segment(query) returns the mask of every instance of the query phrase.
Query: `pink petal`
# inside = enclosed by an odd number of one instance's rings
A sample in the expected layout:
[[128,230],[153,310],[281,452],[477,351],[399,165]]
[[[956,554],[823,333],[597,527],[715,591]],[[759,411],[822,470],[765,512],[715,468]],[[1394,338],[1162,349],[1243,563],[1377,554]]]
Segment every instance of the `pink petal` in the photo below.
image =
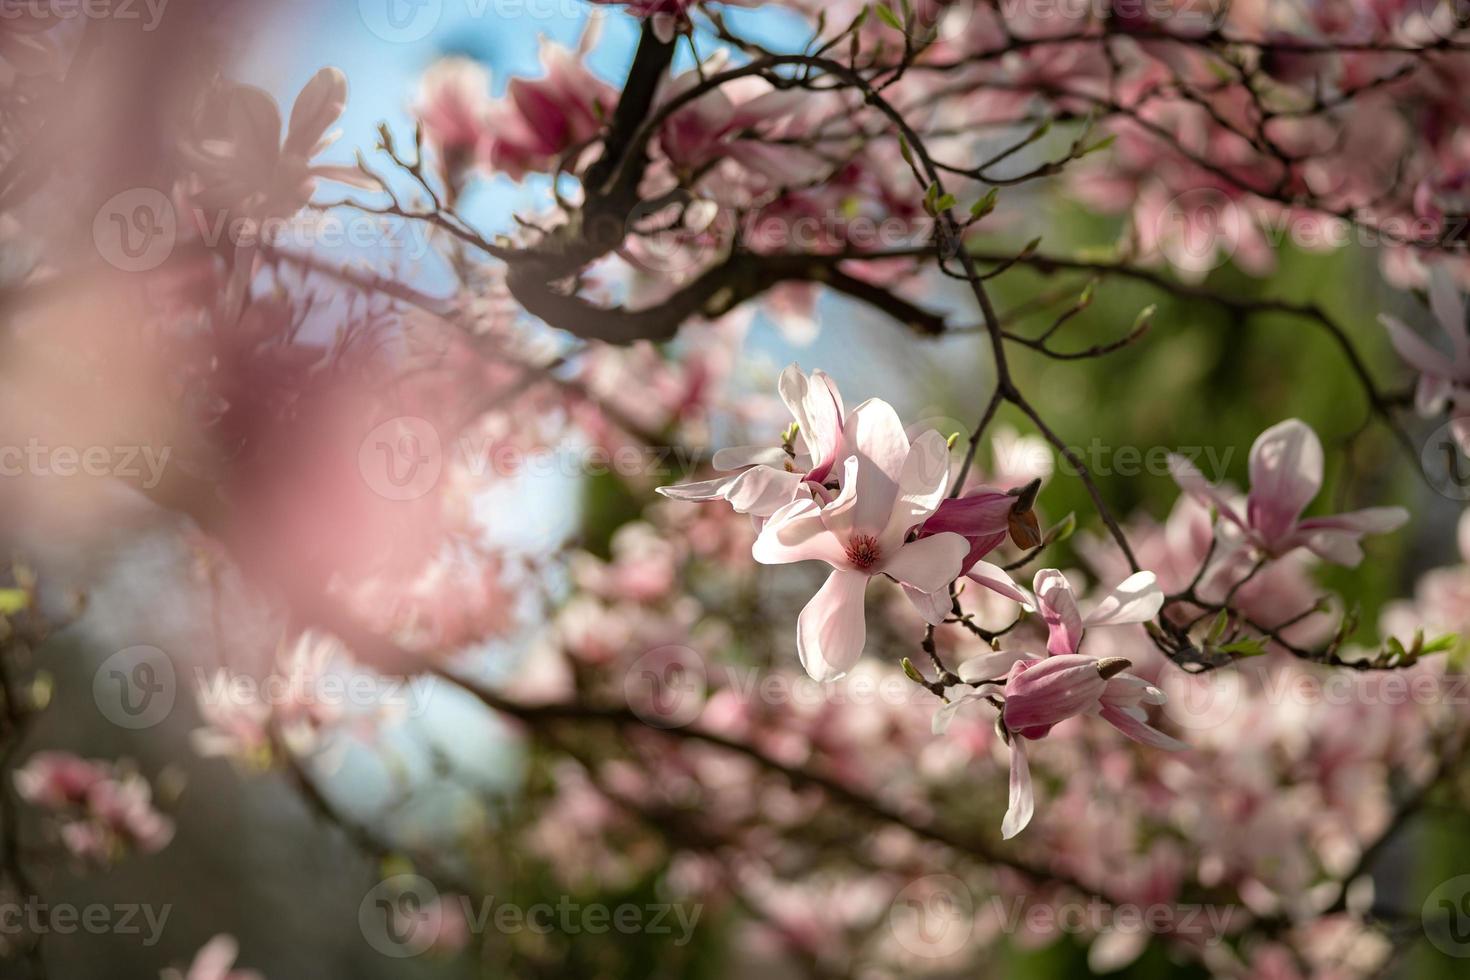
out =
[[849,416],[844,431],[843,456],[854,456],[858,461],[856,495],[852,525],[855,530],[876,536],[886,527],[892,512],[903,468],[909,454],[910,444],[895,410],[888,403],[878,399],[870,399],[857,407]]
[[946,439],[936,431],[928,430],[911,445],[899,476],[896,500],[879,540],[885,551],[899,546],[910,529],[923,522],[941,505],[948,485],[951,461]]
[[994,592],[1020,604],[1029,611],[1034,609],[1034,599],[1015,583],[1004,569],[994,564],[983,561],[976,561],[965,574],[974,582]]
[[1422,417],[1432,417],[1444,411],[1453,391],[1453,384],[1446,379],[1429,373],[1422,373],[1415,389],[1415,410]]
[[1084,626],[1105,626],[1144,622],[1152,619],[1163,605],[1164,595],[1158,585],[1154,573],[1145,571],[1134,574],[1112,590],[1084,620]]
[[959,575],[962,562],[969,548],[968,542],[959,534],[945,533],[920,539],[904,545],[882,567],[883,572],[904,584],[912,586],[922,592],[933,593],[944,591]]
[[1465,304],[1451,275],[1441,266],[1436,266],[1430,277],[1429,294],[1431,309],[1440,326],[1453,344],[1455,365],[1462,370],[1470,366],[1470,326],[1467,322]]
[[729,487],[734,483],[738,476],[733,475],[685,484],[657,487],[656,493],[671,499],[694,502],[705,502],[723,499]]
[[1351,531],[1358,534],[1378,534],[1392,532],[1407,523],[1410,514],[1405,508],[1395,506],[1368,508],[1336,515],[1302,520],[1298,526],[1301,531],[1324,529]]
[[306,158],[325,132],[341,115],[347,100],[348,88],[346,74],[334,67],[326,67],[317,72],[307,83],[297,97],[292,109],[284,151]]
[[1135,718],[1115,706],[1103,705],[1099,715],[1130,739],[1152,747],[1172,751],[1184,750],[1188,747],[1185,743],[1153,728],[1146,723]]
[[982,695],[972,693],[959,696],[940,706],[936,711],[931,721],[931,730],[934,735],[942,735],[946,733],[959,709],[966,705],[982,700]]
[[732,471],[755,465],[763,465],[781,468],[791,459],[781,447],[744,446],[723,448],[715,452],[712,459],[713,468],[720,471]]
[[832,572],[823,586],[804,608],[798,619],[798,650],[801,662],[812,678],[823,682],[841,679],[860,657],[865,644],[864,595],[869,576],[862,573],[838,569]]
[[1408,520],[1408,512],[1402,507],[1378,507],[1328,517],[1309,519],[1300,523],[1290,542],[1305,547],[1325,560],[1347,567],[1355,567],[1362,561],[1363,553],[1360,543],[1362,535],[1390,532],[1403,525]]
[[1005,688],[1005,705],[1002,716],[1005,727],[1013,733],[1027,733],[1033,730],[1043,730],[1077,715],[1092,712],[1097,708],[1106,689],[1106,682],[1097,670],[1097,660],[1079,655],[1060,654],[1039,660],[1017,660],[1007,677]]
[[782,507],[791,502],[801,486],[801,477],[797,474],[766,466],[755,466],[737,475],[724,494],[735,512],[763,517],[772,515]]
[[1021,832],[1029,823],[1034,813],[1034,794],[1031,776],[1024,746],[1024,739],[1015,736],[1010,743],[1011,759],[1009,789],[1009,806],[1002,823],[1002,839],[1011,839]]
[[1169,454],[1168,461],[1171,476],[1184,492],[1207,507],[1214,506],[1222,516],[1244,529],[1246,524],[1229,499],[1216,487],[1207,481],[1201,472],[1189,459],[1177,454]]
[[939,626],[948,617],[952,609],[952,601],[947,589],[926,593],[906,584],[901,586],[906,596],[926,623]]
[[1411,328],[1398,319],[1387,314],[1381,314],[1379,320],[1388,332],[1391,343],[1402,359],[1411,366],[1424,373],[1443,377],[1449,375],[1451,363],[1449,356],[1430,345]]
[[189,977],[224,977],[232,966],[238,954],[238,945],[235,939],[227,934],[219,934],[212,938],[197,953],[190,969]]
[[1036,660],[1019,651],[997,651],[974,658],[961,664],[957,672],[962,680],[970,684],[1001,680],[1007,676],[1011,668],[1020,660]]
[[1248,499],[1248,516],[1250,524],[1268,544],[1287,535],[1305,508],[1316,496],[1322,485],[1324,460],[1322,446],[1313,430],[1298,419],[1289,419],[1268,429],[1257,438],[1250,453],[1251,486]]
[[821,560],[838,567],[846,567],[846,544],[826,529],[821,508],[811,498],[802,498],[784,506],[770,516],[753,545],[752,554],[756,561],[765,564],[783,564],[807,560]]
[[1048,651],[1053,654],[1074,654],[1080,646],[1083,634],[1083,622],[1069,583],[1065,576],[1057,569],[1043,569],[1037,573],[1033,582],[1037,607],[1049,630]]

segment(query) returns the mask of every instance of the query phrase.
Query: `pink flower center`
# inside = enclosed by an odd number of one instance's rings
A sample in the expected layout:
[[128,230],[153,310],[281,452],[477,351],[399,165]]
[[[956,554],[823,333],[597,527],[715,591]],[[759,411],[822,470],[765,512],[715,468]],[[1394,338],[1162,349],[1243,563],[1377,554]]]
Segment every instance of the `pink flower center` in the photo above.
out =
[[846,551],[846,557],[857,569],[867,571],[879,561],[880,553],[878,542],[872,535],[860,535],[851,536]]

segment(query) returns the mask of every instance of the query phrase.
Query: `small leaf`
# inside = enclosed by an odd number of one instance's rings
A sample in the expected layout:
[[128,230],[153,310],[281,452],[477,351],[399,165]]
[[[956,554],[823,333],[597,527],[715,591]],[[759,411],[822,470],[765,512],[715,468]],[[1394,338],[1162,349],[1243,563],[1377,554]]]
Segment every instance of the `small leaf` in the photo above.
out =
[[1219,648],[1221,652],[1238,658],[1245,658],[1263,655],[1266,651],[1266,644],[1263,638],[1254,637],[1235,641]]
[[995,209],[998,198],[998,188],[992,186],[984,196],[977,201],[971,208],[971,217],[978,220],[989,214]]
[[1217,644],[1224,636],[1229,625],[1230,617],[1228,610],[1221,610],[1212,624],[1206,639],[1207,644],[1212,646]]
[[23,589],[6,588],[0,590],[0,614],[7,615],[13,615],[26,609],[30,603],[30,594]]
[[1425,643],[1420,651],[1422,655],[1446,652],[1452,650],[1458,645],[1460,638],[1458,634],[1447,634]]

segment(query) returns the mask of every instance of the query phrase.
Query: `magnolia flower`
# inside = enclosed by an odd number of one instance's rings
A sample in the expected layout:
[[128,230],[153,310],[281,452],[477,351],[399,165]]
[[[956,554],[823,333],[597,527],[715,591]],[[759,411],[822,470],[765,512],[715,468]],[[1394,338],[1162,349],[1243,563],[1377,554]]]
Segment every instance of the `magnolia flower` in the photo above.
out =
[[1271,558],[1278,558],[1302,546],[1325,560],[1353,568],[1364,557],[1359,540],[1366,534],[1387,533],[1405,524],[1409,515],[1403,507],[1376,507],[1328,517],[1302,519],[1301,514],[1322,488],[1324,459],[1322,445],[1313,430],[1298,419],[1290,419],[1265,430],[1254,443],[1250,455],[1251,487],[1243,514],[1228,494],[1209,482],[1192,462],[1179,455],[1169,456],[1170,470],[1182,490],[1217,510],[1243,535],[1247,543]]
[[421,79],[419,97],[413,111],[423,126],[424,138],[437,155],[442,175],[451,182],[472,161],[481,141],[488,137],[487,120],[491,109],[489,73],[483,65],[465,57],[450,57],[439,60],[428,68]]
[[[101,831],[105,839],[144,853],[155,853],[171,842],[174,832],[174,822],[153,806],[151,788],[147,780],[137,773],[129,773],[119,778],[104,780],[94,785],[87,795],[86,808],[91,824]],[[100,854],[96,857],[105,859],[108,854]]]
[[1004,706],[1001,713],[1001,725],[1010,747],[1009,805],[1002,824],[1002,838],[1011,839],[1028,825],[1034,813],[1034,794],[1024,739],[1041,739],[1055,724],[1080,714],[1099,709],[1108,677],[1127,667],[1129,662],[1120,660],[1100,661],[1078,655],[1064,655],[1042,659],[1019,658],[1011,667],[1006,677]]
[[1431,275],[1429,296],[1434,317],[1450,345],[1450,352],[1446,353],[1428,343],[1401,321],[1387,314],[1380,314],[1380,321],[1389,332],[1390,339],[1400,356],[1421,373],[1416,393],[1416,408],[1422,417],[1434,417],[1449,408],[1454,410],[1453,433],[1462,450],[1470,455],[1470,415],[1460,410],[1470,408],[1470,348],[1470,326],[1465,303],[1449,275],[1441,270]]
[[576,52],[550,42],[542,42],[541,60],[546,72],[540,79],[515,78],[509,83],[505,97],[491,108],[485,150],[490,168],[519,181],[529,173],[549,173],[558,167],[568,155],[589,144],[601,130],[604,111],[610,111],[618,99],[613,89],[589,71],[582,60],[593,37],[587,34]]
[[[766,180],[773,187],[798,186],[812,182],[830,169],[832,165],[814,152],[799,146],[778,143],[782,125],[811,101],[811,93],[797,89],[777,90],[761,79],[748,78],[712,90],[674,112],[659,132],[659,146],[679,170],[696,174],[715,163],[728,160]],[[725,69],[728,58],[722,51],[699,67],[672,78],[659,95],[662,104],[669,103]],[[726,181],[716,181],[711,188],[718,193]]]
[[798,621],[798,652],[807,672],[817,680],[834,680],[844,675],[861,655],[865,642],[864,592],[871,576],[885,575],[924,594],[941,592],[958,576],[970,545],[962,535],[947,532],[910,540],[907,533],[930,516],[942,501],[949,479],[949,454],[945,438],[931,429],[911,444],[893,408],[875,398],[857,407],[846,420],[841,487],[833,500],[826,486],[805,484],[804,494],[771,515],[753,546],[754,559],[767,565],[819,559],[834,568],[826,583],[802,611]]
[[56,810],[83,804],[93,786],[110,777],[111,771],[107,766],[61,751],[42,751],[34,754],[23,767],[13,772],[13,780],[20,798],[35,806]]
[[215,936],[199,950],[186,973],[170,968],[161,971],[161,980],[263,980],[262,975],[256,971],[231,969],[239,953],[238,942],[231,936],[224,933]]
[[[1148,725],[1144,704],[1161,705],[1167,700],[1163,692],[1139,677],[1126,672],[1132,663],[1122,658],[1094,659],[1070,652],[1039,658],[1019,651],[997,651],[962,664],[957,674],[972,690],[949,701],[936,712],[931,726],[936,735],[944,733],[961,707],[1000,696],[1004,697],[999,726],[1011,749],[1009,805],[1001,827],[1004,839],[1014,837],[1028,824],[1034,813],[1034,795],[1024,739],[1036,740],[1047,736],[1054,725],[1075,716],[1098,715],[1135,742],[1167,750],[1182,750],[1186,745]],[[1110,605],[1116,592],[1100,603],[1099,610]]]
[[333,143],[340,134],[326,132],[342,113],[347,97],[347,79],[339,69],[328,67],[314,74],[295,100],[283,143],[281,112],[272,96],[253,86],[237,85],[230,90],[224,110],[224,132],[184,148],[202,182],[201,198],[256,221],[293,215],[310,201],[318,177],[370,188],[378,186],[354,167],[313,164],[312,160]]
[[153,807],[150,784],[141,775],[104,762],[83,759],[65,752],[48,751],[38,753],[13,775],[18,795],[27,802],[52,812],[60,818],[59,833],[63,844],[75,856],[105,863],[127,848],[149,854],[161,850],[173,838],[173,821]]
[[1153,572],[1144,571],[1132,575],[1107,595],[1084,617],[1080,612],[1070,584],[1065,575],[1056,568],[1039,570],[1034,578],[1035,606],[1047,625],[1049,633],[1048,652],[1055,655],[1078,653],[1086,627],[1103,627],[1145,622],[1153,618],[1163,605],[1164,597]]
[[819,369],[807,377],[797,364],[790,365],[780,374],[778,392],[795,420],[795,435],[780,447],[735,447],[719,450],[712,459],[716,470],[733,471],[732,475],[701,482],[660,488],[657,492],[672,499],[700,502],[725,499],[737,513],[747,513],[759,518],[768,517],[795,498],[799,487],[805,482],[820,485],[830,482],[843,442],[845,415],[841,395],[832,379]]

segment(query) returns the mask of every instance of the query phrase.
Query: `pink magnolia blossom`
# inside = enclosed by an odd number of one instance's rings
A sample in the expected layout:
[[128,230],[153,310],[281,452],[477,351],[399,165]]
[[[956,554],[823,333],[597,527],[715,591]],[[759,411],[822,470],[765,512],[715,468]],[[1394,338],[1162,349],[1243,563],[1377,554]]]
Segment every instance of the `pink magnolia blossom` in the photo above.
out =
[[1448,353],[1430,344],[1400,320],[1388,314],[1380,314],[1380,321],[1388,331],[1393,345],[1404,361],[1420,372],[1415,402],[1419,414],[1426,418],[1435,416],[1449,409],[1453,417],[1453,433],[1463,451],[1470,453],[1470,325],[1465,304],[1450,275],[1438,269],[1430,278],[1429,296],[1434,317],[1450,348]]
[[591,142],[601,129],[603,114],[617,104],[615,90],[592,74],[583,62],[590,35],[576,52],[545,41],[540,56],[546,72],[540,79],[513,78],[504,97],[491,108],[487,127],[489,135],[483,146],[490,168],[519,181],[529,173],[550,173],[569,156]]
[[153,806],[151,789],[145,777],[109,763],[83,759],[66,752],[48,751],[38,753],[13,775],[18,795],[27,802],[52,812],[60,819],[58,830],[62,842],[73,855],[105,864],[124,851],[156,852],[172,841],[174,822]]
[[[1057,723],[1082,715],[1098,715],[1130,739],[1159,749],[1179,750],[1184,744],[1149,725],[1143,704],[1160,705],[1166,702],[1165,694],[1142,678],[1126,672],[1131,662],[1120,658],[1097,659],[1070,652],[1041,658],[1018,651],[1000,651],[968,661],[959,668],[959,678],[974,689],[952,699],[935,713],[932,724],[934,734],[944,734],[960,708],[1003,694],[1001,724],[1011,746],[1010,803],[1001,828],[1007,840],[1023,830],[1034,814],[1034,794],[1024,739],[1037,740],[1046,737]],[[1120,588],[1101,603],[1099,610],[1127,605],[1114,597],[1137,592]]]
[[803,482],[822,485],[831,479],[843,442],[845,415],[841,394],[832,379],[819,369],[808,376],[794,363],[782,372],[777,389],[797,424],[794,439],[780,447],[735,447],[723,449],[714,454],[713,464],[717,470],[734,471],[732,475],[696,483],[657,488],[659,493],[672,499],[700,502],[725,499],[737,513],[747,513],[759,518],[768,517],[793,500]]
[[1387,533],[1405,524],[1409,515],[1403,507],[1377,507],[1326,517],[1304,519],[1301,515],[1322,487],[1324,458],[1320,440],[1307,424],[1292,418],[1266,430],[1256,440],[1250,454],[1251,487],[1243,514],[1222,489],[1209,483],[1194,464],[1180,455],[1170,455],[1170,470],[1183,491],[1214,507],[1244,538],[1247,543],[1269,557],[1278,558],[1302,546],[1328,561],[1354,568],[1363,557],[1360,541],[1365,534]]
[[418,100],[413,111],[422,124],[425,141],[435,150],[443,176],[450,180],[472,161],[482,141],[489,137],[487,122],[492,103],[489,96],[490,80],[488,71],[478,62],[462,57],[450,57],[436,62],[426,70],[421,80]]
[[1034,578],[1035,604],[1048,628],[1049,636],[1047,650],[1055,655],[1078,653],[1085,628],[1141,623],[1152,619],[1163,605],[1164,597],[1153,572],[1144,571],[1132,575],[1109,593],[1085,616],[1080,613],[1075,595],[1065,575],[1056,568],[1041,569]]
[[238,943],[231,935],[219,934],[210,939],[197,953],[185,974],[171,967],[162,971],[160,980],[263,980],[263,975],[253,970],[238,970],[232,968],[239,952]]
[[1099,708],[1107,680],[1101,662],[1079,655],[1065,655],[1043,659],[1022,658],[1013,663],[1007,675],[1005,701],[1000,721],[1010,739],[1009,805],[1002,824],[1002,837],[1009,840],[1026,827],[1034,814],[1035,802],[1029,764],[1023,739],[1041,739],[1056,724],[1074,716]]
[[91,788],[111,775],[108,766],[64,752],[47,750],[35,753],[25,765],[14,772],[13,779],[20,798],[33,805],[55,810],[84,803]]
[[[763,80],[750,77],[710,91],[673,113],[659,133],[659,146],[678,170],[696,174],[725,160],[737,165],[743,173],[759,175],[770,187],[797,186],[814,181],[832,167],[825,159],[802,147],[779,144],[776,139],[792,128],[791,119],[812,100],[810,92],[775,89]],[[726,57],[718,54],[697,70],[691,70],[673,78],[660,94],[664,104],[680,97],[725,68]],[[711,190],[723,200],[731,196],[723,190],[729,181],[711,181]],[[715,173],[720,177],[728,176],[722,168]]]
[[[136,773],[129,773],[119,778],[104,780],[94,785],[88,793],[86,808],[91,823],[101,831],[106,839],[143,853],[155,853],[171,842],[174,832],[173,821],[153,807],[151,789],[146,779]],[[95,855],[102,859],[108,855]]]
[[199,199],[206,203],[258,221],[293,215],[310,201],[318,177],[361,186],[377,186],[354,167],[315,164],[311,161],[333,143],[339,134],[326,132],[343,112],[348,94],[346,77],[339,69],[328,67],[317,72],[305,85],[295,101],[283,142],[281,113],[274,99],[261,89],[244,85],[233,86],[225,100],[222,133],[211,132],[184,148],[200,180]]
[[769,565],[819,559],[834,568],[826,583],[805,608],[798,619],[798,648],[802,663],[815,680],[833,680],[842,677],[860,657],[865,643],[864,595],[869,578],[883,574],[922,593],[938,593],[957,577],[970,546],[962,535],[946,532],[910,541],[907,533],[930,516],[942,501],[949,479],[949,454],[945,438],[931,429],[911,444],[893,408],[875,398],[862,404],[848,416],[844,434],[843,475],[835,498],[825,486],[805,484],[804,494],[772,515],[752,548],[755,560]]

